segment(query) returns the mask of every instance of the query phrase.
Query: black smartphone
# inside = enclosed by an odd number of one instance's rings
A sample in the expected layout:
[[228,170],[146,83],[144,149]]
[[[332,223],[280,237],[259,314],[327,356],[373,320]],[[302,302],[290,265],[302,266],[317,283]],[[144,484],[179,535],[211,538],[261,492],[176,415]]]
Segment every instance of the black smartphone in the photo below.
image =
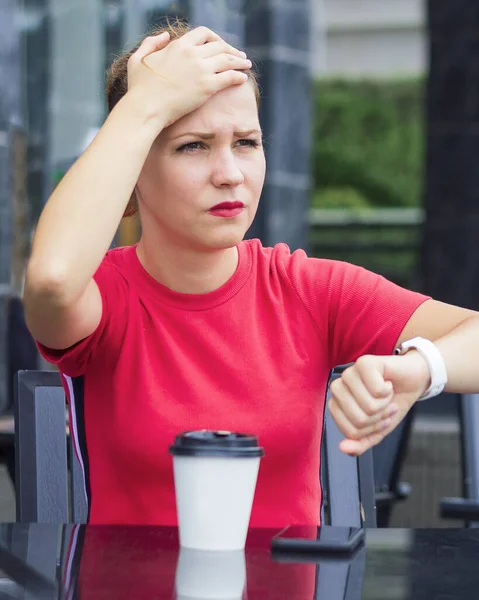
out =
[[273,550],[277,550],[295,553],[322,554],[334,555],[349,554],[353,552],[364,540],[364,529],[357,527],[349,527],[323,526],[319,527],[311,526],[288,526],[275,535],[271,543]]

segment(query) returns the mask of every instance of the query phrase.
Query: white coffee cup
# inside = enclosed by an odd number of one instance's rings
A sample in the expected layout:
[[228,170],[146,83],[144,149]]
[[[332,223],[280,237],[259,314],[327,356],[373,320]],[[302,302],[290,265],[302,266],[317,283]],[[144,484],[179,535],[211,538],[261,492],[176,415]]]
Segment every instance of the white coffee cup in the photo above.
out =
[[176,600],[241,600],[246,582],[246,568],[244,551],[220,551],[198,550],[181,547],[179,555],[176,572]]
[[209,550],[242,550],[245,545],[259,468],[260,460],[264,453],[255,436],[221,431],[211,431],[203,430],[179,435],[169,450],[173,457],[173,462],[180,545],[186,548]]

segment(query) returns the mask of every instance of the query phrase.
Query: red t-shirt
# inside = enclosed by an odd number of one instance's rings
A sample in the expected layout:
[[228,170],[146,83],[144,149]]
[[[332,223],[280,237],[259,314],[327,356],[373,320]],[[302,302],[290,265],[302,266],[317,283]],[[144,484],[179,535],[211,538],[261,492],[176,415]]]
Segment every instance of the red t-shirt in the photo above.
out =
[[266,453],[261,463],[250,526],[278,526],[319,523],[321,496],[319,479],[320,451],[327,380],[332,367],[353,361],[363,354],[390,354],[406,322],[426,297],[401,288],[374,273],[343,262],[310,258],[302,251],[291,252],[285,244],[265,249],[257,239],[239,243],[239,264],[233,277],[219,289],[203,295],[178,294],[161,285],[144,270],[133,246],[110,250],[95,275],[103,300],[102,320],[94,333],[68,350],[55,351],[40,347],[44,358],[58,365],[70,404],[72,424],[77,451],[84,469],[90,523],[141,523],[177,525],[172,464],[168,449],[177,434],[185,430],[204,429],[232,430],[256,434]]

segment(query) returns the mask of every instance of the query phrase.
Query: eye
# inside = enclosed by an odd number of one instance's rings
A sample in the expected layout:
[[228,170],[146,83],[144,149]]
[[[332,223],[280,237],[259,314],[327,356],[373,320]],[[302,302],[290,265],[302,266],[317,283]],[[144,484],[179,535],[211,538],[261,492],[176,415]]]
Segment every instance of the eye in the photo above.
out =
[[256,148],[260,145],[259,141],[255,139],[241,139],[236,143],[242,146],[247,146],[251,147]]
[[181,146],[177,149],[177,152],[191,152],[197,150],[198,150],[204,147],[204,144],[201,142],[190,142],[192,143],[188,143]]

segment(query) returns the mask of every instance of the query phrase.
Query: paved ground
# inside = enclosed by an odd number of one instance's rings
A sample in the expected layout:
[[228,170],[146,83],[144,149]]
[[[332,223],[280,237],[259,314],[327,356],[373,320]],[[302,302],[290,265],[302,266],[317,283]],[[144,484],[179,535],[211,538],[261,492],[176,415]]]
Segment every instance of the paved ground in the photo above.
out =
[[412,492],[408,500],[397,506],[393,514],[391,525],[398,527],[463,527],[463,522],[440,519],[438,514],[439,508],[439,502],[442,497],[460,496],[462,492],[461,483],[462,476],[461,471],[459,426],[452,422],[428,420],[416,421],[410,441],[407,455],[401,479],[408,482],[412,485]]

